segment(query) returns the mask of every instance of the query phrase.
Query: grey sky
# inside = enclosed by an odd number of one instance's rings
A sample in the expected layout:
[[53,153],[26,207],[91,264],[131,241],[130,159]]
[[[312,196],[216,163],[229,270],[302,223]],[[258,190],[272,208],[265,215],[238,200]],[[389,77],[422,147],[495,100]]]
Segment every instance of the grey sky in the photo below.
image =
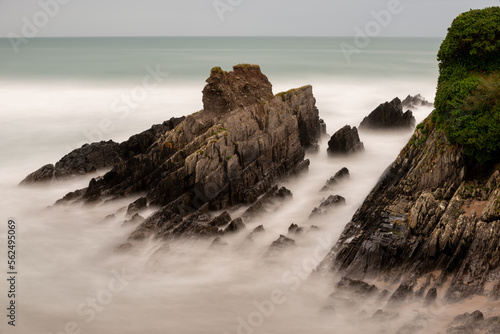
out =
[[[390,3],[399,2],[398,13],[392,14],[387,24],[380,29],[376,36],[418,36],[441,37],[445,36],[447,27],[458,14],[473,8],[482,8],[500,5],[500,0],[306,0],[97,0],[0,0],[0,37],[6,37],[11,33],[22,35],[26,20],[32,23],[37,20],[38,26],[33,37],[72,36],[267,36],[354,36],[356,27],[364,30],[369,23],[375,21],[372,12],[387,10]],[[52,18],[42,12],[42,3],[57,3],[60,8],[46,7],[53,11]],[[214,1],[219,1],[219,14],[214,5]]]

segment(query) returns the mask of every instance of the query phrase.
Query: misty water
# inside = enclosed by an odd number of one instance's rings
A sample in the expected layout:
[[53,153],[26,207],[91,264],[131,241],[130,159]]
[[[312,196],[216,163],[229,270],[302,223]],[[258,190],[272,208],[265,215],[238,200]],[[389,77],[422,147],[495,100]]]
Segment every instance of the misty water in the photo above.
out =
[[[309,276],[334,244],[358,207],[410,138],[413,132],[359,133],[366,151],[347,157],[327,157],[327,139],[322,140],[319,152],[306,154],[311,163],[308,173],[279,183],[292,191],[294,199],[248,223],[246,232],[224,238],[228,247],[209,249],[212,240],[177,240],[166,243],[148,239],[131,252],[121,253],[116,251],[136,226],[124,225],[126,206],[140,196],[95,206],[53,204],[67,193],[87,186],[90,179],[107,171],[43,185],[20,187],[19,182],[29,173],[48,163],[54,163],[66,153],[88,141],[113,139],[118,142],[174,116],[186,115],[202,109],[201,91],[212,66],[221,66],[227,71],[236,63],[258,63],[273,84],[274,93],[309,84],[313,86],[318,108],[330,135],[346,124],[357,126],[379,103],[419,93],[433,101],[437,77],[436,55],[440,41],[433,39],[379,39],[348,62],[339,50],[340,39],[187,39],[57,39],[35,40],[17,55],[13,55],[6,40],[0,41],[0,52],[7,61],[0,66],[1,154],[0,177],[2,224],[0,228],[0,246],[4,248],[7,232],[7,219],[14,219],[18,225],[18,306],[17,333],[182,333],[376,333],[383,328],[392,333],[421,309],[421,303],[399,309],[400,317],[392,322],[374,324],[363,321],[384,304],[375,300],[362,300],[353,311],[331,313],[324,309],[339,277],[332,275]],[[166,75],[126,112],[117,113],[113,106],[142,82],[143,77],[159,66]],[[320,228],[295,238],[297,246],[272,256],[266,256],[269,247],[293,222],[309,231],[312,224]],[[324,217],[308,220],[310,212],[331,194],[345,196],[347,204]],[[349,168],[351,177],[330,192],[319,192],[327,180],[343,167]],[[428,323],[437,328],[448,310],[437,303],[428,313]],[[263,225],[266,231],[249,243],[244,239],[257,225]],[[418,123],[431,112],[429,108],[413,110]],[[154,212],[154,207],[140,214],[145,217]],[[2,279],[0,290],[5,292],[8,284]],[[15,332],[2,321],[0,328]],[[109,214],[116,214],[116,218],[104,220]],[[235,218],[242,210],[230,214]]]

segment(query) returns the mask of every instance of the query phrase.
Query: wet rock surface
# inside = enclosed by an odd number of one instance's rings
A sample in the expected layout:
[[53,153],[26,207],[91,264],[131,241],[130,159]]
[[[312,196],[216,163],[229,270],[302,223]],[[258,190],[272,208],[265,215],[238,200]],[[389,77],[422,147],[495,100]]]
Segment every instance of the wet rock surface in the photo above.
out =
[[341,155],[356,153],[354,152],[364,151],[364,145],[360,140],[357,128],[346,125],[332,136],[328,142],[328,147],[327,152],[331,155],[343,154]]
[[398,97],[389,102],[382,103],[366,117],[364,118],[359,127],[360,130],[372,130],[395,129],[412,129],[415,125],[416,121],[411,110],[403,111],[403,106],[401,101]]

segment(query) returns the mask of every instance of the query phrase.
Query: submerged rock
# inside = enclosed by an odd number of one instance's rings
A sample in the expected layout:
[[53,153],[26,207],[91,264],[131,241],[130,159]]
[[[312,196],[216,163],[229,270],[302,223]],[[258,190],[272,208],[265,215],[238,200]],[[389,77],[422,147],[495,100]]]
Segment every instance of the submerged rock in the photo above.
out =
[[336,185],[350,178],[350,174],[348,169],[344,167],[340,170],[332,177],[327,181],[325,185],[321,190],[322,191],[326,191],[330,190]]
[[413,109],[418,109],[418,107],[432,107],[433,103],[428,102],[422,95],[418,94],[414,96],[408,95],[402,102],[402,107],[406,109],[415,110]]
[[332,195],[327,198],[327,199],[323,201],[319,207],[313,209],[312,213],[310,214],[309,218],[313,218],[319,216],[326,215],[333,208],[338,206],[345,205],[346,201],[344,200],[346,199],[341,196],[337,195]]
[[270,249],[271,250],[281,250],[286,248],[295,246],[295,240],[294,240],[283,235],[279,235],[281,236],[271,244]]
[[229,245],[228,244],[228,243],[222,240],[221,237],[216,237],[213,241],[209,247],[209,249],[217,249],[224,248]]
[[370,130],[393,129],[410,129],[415,127],[416,121],[410,109],[403,113],[403,107],[400,98],[395,98],[390,102],[386,102],[380,105],[374,110],[370,114],[369,116],[365,117],[359,126],[360,130]]
[[136,212],[129,220],[125,220],[123,223],[123,225],[135,225],[143,222],[144,220],[144,218],[140,215],[137,213]]
[[356,294],[364,296],[370,296],[378,293],[379,291],[375,285],[371,285],[365,282],[359,280],[355,280],[345,277],[343,277],[337,285],[337,290],[345,291]]
[[351,128],[351,126],[347,125],[341,129],[334,134],[330,139],[328,143],[328,147],[327,151],[330,155],[341,154],[349,154],[364,150],[364,146],[359,137],[358,131],[356,127]]
[[147,200],[145,197],[141,197],[134,202],[129,205],[127,209],[127,215],[133,215],[137,213],[141,210],[147,207]]
[[254,202],[245,212],[242,217],[247,221],[253,219],[257,216],[269,212],[274,211],[279,208],[284,201],[293,197],[291,191],[284,187],[279,188],[278,186],[275,186],[270,189],[263,195]]
[[238,219],[233,220],[226,228],[224,231],[224,234],[227,234],[236,233],[246,229],[246,226],[241,218],[236,218]]

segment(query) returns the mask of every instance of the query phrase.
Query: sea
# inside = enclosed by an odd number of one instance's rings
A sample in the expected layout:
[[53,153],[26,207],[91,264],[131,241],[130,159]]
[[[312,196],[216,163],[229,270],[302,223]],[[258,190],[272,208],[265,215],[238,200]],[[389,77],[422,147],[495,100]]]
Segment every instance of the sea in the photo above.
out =
[[[418,94],[433,102],[438,75],[437,54],[442,38],[374,38],[360,46],[351,38],[274,37],[216,38],[189,37],[135,38],[33,38],[15,50],[8,39],[0,39],[0,213],[0,333],[82,333],[101,334],[122,333],[215,334],[372,333],[383,332],[392,333],[421,312],[427,313],[426,323],[437,331],[445,324],[448,307],[439,303],[428,309],[417,303],[397,310],[400,315],[393,320],[374,323],[363,320],[385,305],[376,300],[362,300],[346,313],[344,307],[328,308],[329,297],[340,277],[332,273],[312,275],[383,172],[395,159],[413,132],[359,132],[366,152],[346,157],[327,157],[327,138],[322,139],[319,152],[306,154],[311,163],[308,173],[279,183],[292,191],[293,200],[249,223],[246,232],[225,238],[228,246],[222,249],[208,249],[212,240],[179,240],[169,242],[167,251],[164,242],[149,239],[132,252],[122,253],[115,251],[137,226],[123,225],[125,207],[139,196],[96,206],[72,205],[54,206],[55,202],[69,192],[86,186],[92,177],[103,175],[106,171],[41,185],[20,186],[19,182],[28,174],[89,142],[111,139],[118,142],[171,118],[190,114],[203,109],[201,92],[212,68],[218,66],[227,71],[239,63],[258,64],[271,82],[275,93],[306,85],[312,85],[317,107],[330,135],[345,125],[356,126],[381,103]],[[350,170],[350,179],[335,188],[334,193],[346,198],[346,205],[321,218],[308,220],[309,214],[328,195],[319,191],[328,179],[344,166]],[[272,258],[266,256],[269,245],[281,235],[285,235],[293,222],[307,230],[314,224],[320,231],[295,240],[296,246]],[[249,247],[242,247],[243,240],[257,225],[263,225],[266,232]],[[10,259],[8,236],[13,234],[9,220],[15,223],[15,267],[7,268]],[[418,124],[429,115],[433,108],[421,107],[413,110]],[[11,289],[8,272],[15,272],[15,297],[8,296]],[[15,301],[15,327],[9,324],[10,306]],[[379,282],[379,288],[396,289],[383,282]],[[146,217],[158,208],[151,208],[141,214]],[[115,219],[103,219],[114,213]]]

